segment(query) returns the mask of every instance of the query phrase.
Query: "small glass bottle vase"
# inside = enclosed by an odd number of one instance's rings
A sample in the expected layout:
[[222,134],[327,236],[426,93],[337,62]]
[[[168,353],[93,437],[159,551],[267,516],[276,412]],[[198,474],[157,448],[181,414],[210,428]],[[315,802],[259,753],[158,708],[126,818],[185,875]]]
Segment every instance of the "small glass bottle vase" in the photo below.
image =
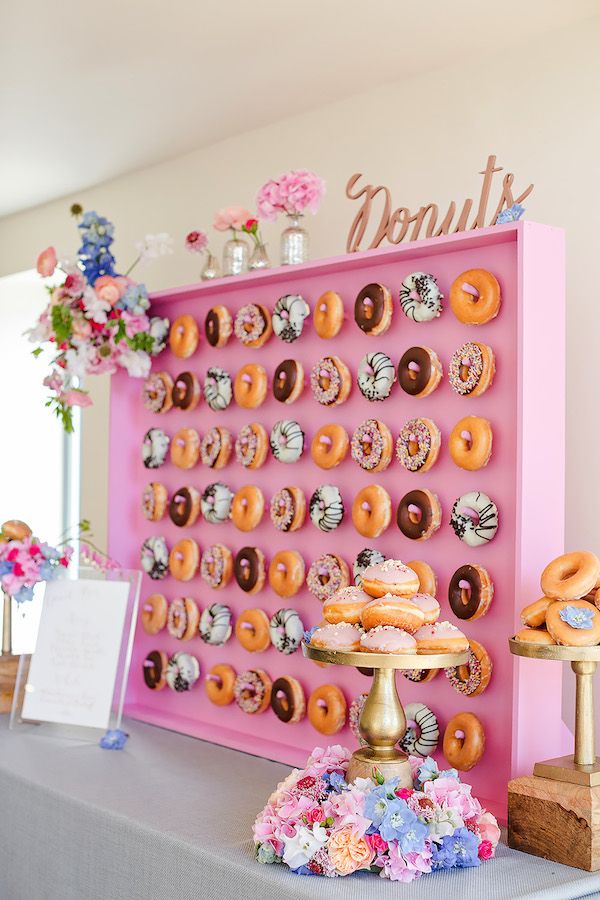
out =
[[303,214],[287,214],[288,226],[282,233],[280,250],[281,258],[281,265],[291,265],[304,263],[308,260],[309,246],[309,236],[308,232],[302,225]]
[[201,273],[201,280],[212,280],[221,276],[221,272],[218,260],[210,251],[207,251],[207,256],[205,265]]
[[246,271],[248,266],[249,252],[249,248],[247,242],[238,238],[231,238],[224,244],[223,251],[223,276],[238,275]]
[[258,270],[265,269],[270,267],[270,262],[267,251],[266,245],[263,243],[256,243],[252,251],[248,264],[248,270]]

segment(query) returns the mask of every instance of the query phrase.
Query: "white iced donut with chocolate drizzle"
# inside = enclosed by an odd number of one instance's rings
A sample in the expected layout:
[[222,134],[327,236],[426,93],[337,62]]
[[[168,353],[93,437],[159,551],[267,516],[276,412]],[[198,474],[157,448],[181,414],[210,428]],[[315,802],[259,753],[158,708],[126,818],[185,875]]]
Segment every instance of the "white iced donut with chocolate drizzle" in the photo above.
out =
[[205,400],[210,409],[214,411],[221,411],[225,409],[230,405],[233,395],[231,378],[228,372],[219,367],[211,367],[207,371],[204,381],[203,391]]
[[416,322],[430,321],[441,314],[443,295],[440,291],[436,280],[433,275],[422,272],[415,272],[408,275],[402,283],[399,295],[401,307],[406,316]]
[[168,569],[169,559],[169,553],[165,539],[161,536],[151,536],[144,541],[141,548],[141,565],[144,572],[153,580],[160,580],[166,577]]
[[357,371],[357,384],[364,397],[370,401],[383,401],[388,397],[396,378],[396,370],[389,356],[382,352],[376,351],[365,355],[359,363]]
[[232,626],[231,622],[232,618],[231,609],[226,604],[214,603],[203,610],[200,618],[199,627],[200,636],[205,643],[215,646],[221,646],[227,642],[231,635],[232,631]]
[[217,482],[208,485],[205,489],[201,497],[201,508],[202,514],[206,521],[212,524],[222,523],[228,520],[230,516],[233,494],[227,485],[221,482]]
[[273,455],[277,460],[284,463],[292,463],[297,461],[303,453],[304,445],[304,433],[297,421],[291,420],[283,420],[276,422],[271,431],[270,438],[270,444]]
[[452,509],[450,523],[456,535],[470,547],[474,548],[490,542],[497,532],[499,521],[497,505],[484,492],[472,491],[461,495],[455,502]]
[[191,654],[184,652],[175,652],[168,662],[166,673],[166,680],[169,687],[176,692],[185,692],[190,690],[197,681],[200,675],[200,667],[198,659]]
[[408,703],[405,709],[407,724],[407,730],[400,743],[401,748],[410,755],[416,754],[425,758],[436,751],[439,739],[439,723],[434,713],[425,704],[418,702]]
[[271,642],[278,651],[284,654],[288,655],[296,651],[302,641],[304,633],[304,625],[297,611],[290,608],[284,608],[277,611],[272,617],[270,622],[269,630]]
[[373,548],[364,548],[357,556],[353,564],[353,576],[356,587],[362,587],[362,573],[370,566],[384,562],[386,558],[380,551]]
[[285,342],[291,343],[297,340],[302,334],[305,318],[309,315],[310,311],[308,304],[301,295],[290,294],[280,297],[275,305],[272,315],[272,325],[275,335]]
[[170,439],[166,433],[161,429],[157,428],[151,428],[145,434],[142,445],[142,459],[145,467],[151,469],[161,467],[165,461],[169,447]]
[[340,525],[344,516],[344,504],[339,489],[334,485],[327,484],[319,486],[312,494],[309,505],[309,512],[311,520],[316,527],[325,532],[332,531]]

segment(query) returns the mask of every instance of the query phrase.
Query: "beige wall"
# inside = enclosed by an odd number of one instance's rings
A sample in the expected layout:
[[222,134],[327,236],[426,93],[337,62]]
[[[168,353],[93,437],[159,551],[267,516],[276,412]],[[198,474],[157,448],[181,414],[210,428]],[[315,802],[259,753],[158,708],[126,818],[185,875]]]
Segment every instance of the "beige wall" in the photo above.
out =
[[[53,241],[62,252],[74,251],[77,241],[66,210],[73,198],[110,216],[117,224],[116,252],[122,265],[128,262],[133,241],[143,233],[166,230],[175,236],[179,247],[187,229],[209,225],[214,208],[230,203],[252,204],[256,187],[267,177],[291,166],[311,166],[328,180],[328,196],[321,212],[310,224],[315,258],[340,253],[356,206],[344,197],[346,177],[359,170],[371,180],[391,186],[395,203],[413,208],[433,199],[443,208],[450,200],[479,195],[480,179],[477,174],[491,151],[517,176],[517,187],[535,181],[535,192],[526,203],[528,218],[566,227],[568,245],[568,419],[567,525],[568,545],[600,548],[600,487],[596,461],[600,435],[597,413],[597,350],[600,321],[600,301],[594,262],[598,256],[595,215],[600,206],[597,158],[600,135],[598,106],[600,18],[564,32],[543,37],[536,44],[514,50],[498,46],[485,65],[470,65],[468,47],[457,48],[457,66],[394,84],[260,129],[78,193],[73,196],[0,221],[0,275],[29,268],[39,248]],[[86,413],[83,514],[92,518],[102,539],[106,490],[106,384],[94,384],[97,406]],[[197,280],[198,261],[179,248],[175,256],[160,262],[147,276],[154,289]],[[274,256],[277,250],[278,226],[267,225],[265,231]],[[190,104],[190,115],[201,115],[201,105]],[[548,440],[552,440],[552,422],[548,422]],[[290,76],[302,69],[290,66]]]

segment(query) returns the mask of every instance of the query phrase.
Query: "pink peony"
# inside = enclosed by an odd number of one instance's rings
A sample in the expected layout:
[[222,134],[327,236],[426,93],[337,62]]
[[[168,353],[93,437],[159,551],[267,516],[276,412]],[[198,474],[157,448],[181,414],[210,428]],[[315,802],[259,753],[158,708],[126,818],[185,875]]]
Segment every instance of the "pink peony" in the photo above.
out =
[[483,841],[489,841],[494,849],[500,840],[501,833],[495,818],[490,812],[484,811],[476,820],[477,829]]
[[80,390],[67,390],[59,395],[59,398],[65,405],[70,406],[88,407],[92,405],[92,400],[88,394]]
[[43,277],[49,277],[54,273],[57,263],[57,255],[54,247],[50,246],[41,252],[37,258],[36,267],[39,274]]
[[188,233],[185,239],[185,248],[189,251],[199,253],[204,251],[208,245],[208,238],[205,232],[195,230]]
[[242,206],[232,206],[218,210],[215,214],[213,226],[217,231],[225,231],[229,229],[241,230],[242,226],[251,216],[250,212]]
[[333,831],[330,835],[327,849],[329,858],[335,869],[341,875],[349,875],[361,868],[369,868],[375,857],[375,853],[366,838],[361,834],[357,833],[352,826],[348,825]]
[[431,859],[432,855],[429,846],[419,852],[401,853],[396,842],[392,842],[389,846],[387,858],[384,863],[384,875],[392,880],[408,883],[420,876],[431,872]]
[[115,278],[108,275],[99,277],[94,284],[94,289],[98,297],[102,300],[109,303],[112,308],[125,293],[126,287]]

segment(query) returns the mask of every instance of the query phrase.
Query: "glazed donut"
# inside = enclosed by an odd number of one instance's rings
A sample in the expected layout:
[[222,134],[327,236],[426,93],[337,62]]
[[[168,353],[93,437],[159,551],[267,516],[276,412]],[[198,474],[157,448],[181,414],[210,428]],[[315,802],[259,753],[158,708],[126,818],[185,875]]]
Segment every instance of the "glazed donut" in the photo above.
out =
[[600,641],[600,613],[597,607],[588,601],[579,599],[563,601],[558,600],[551,604],[546,613],[546,627],[552,638],[560,645],[580,647],[597,645]]
[[495,276],[488,271],[481,269],[470,269],[460,274],[453,282],[450,291],[450,303],[453,313],[460,322],[466,324],[482,325],[490,321],[498,315],[501,302],[501,295],[500,286]]
[[142,391],[142,401],[145,408],[149,411],[155,413],[164,413],[171,409],[173,405],[172,395],[173,385],[173,381],[170,375],[165,372],[156,372],[149,375],[144,384]]
[[271,699],[271,707],[276,716],[284,723],[291,724],[298,722],[304,717],[306,709],[305,695],[301,685],[293,676],[283,676],[276,679],[272,686]]
[[424,625],[425,617],[423,611],[409,600],[403,597],[389,593],[380,597],[371,599],[364,607],[361,614],[361,622],[367,632],[380,625],[390,625],[412,634],[416,632]]
[[13,540],[22,541],[32,536],[32,530],[24,521],[13,519],[11,520],[6,520],[0,527],[0,533],[3,539],[9,541]]
[[233,394],[231,378],[227,371],[219,367],[210,367],[207,371],[204,381],[203,390],[205,400],[210,409],[214,411],[223,411],[230,405]]
[[234,562],[234,574],[239,587],[247,593],[253,594],[259,592],[263,587],[266,579],[265,560],[264,554],[259,548],[247,546],[240,549],[236,555]]
[[269,618],[263,610],[259,609],[248,609],[243,611],[236,621],[235,630],[236,637],[243,648],[250,652],[264,652],[270,645],[270,641]]
[[440,606],[437,600],[430,594],[423,592],[419,592],[409,599],[424,613],[424,624],[429,625],[433,624],[438,620],[440,613]]
[[264,496],[260,488],[253,485],[246,485],[238,490],[233,497],[231,508],[231,518],[235,526],[240,530],[246,532],[250,531],[257,527],[262,519],[264,511]]
[[441,525],[441,507],[437,496],[425,488],[408,492],[400,501],[397,511],[397,524],[404,536],[412,540],[427,540]]
[[251,363],[243,366],[237,373],[235,377],[233,389],[235,401],[240,406],[247,409],[259,407],[264,401],[266,397],[268,384],[266,371],[262,365]]
[[211,308],[207,314],[205,320],[205,333],[208,344],[214,348],[221,348],[226,345],[232,333],[233,329],[232,325],[233,321],[231,315],[226,307],[220,305]]
[[344,308],[342,299],[335,291],[327,291],[320,296],[315,305],[313,313],[313,325],[318,336],[323,339],[329,339],[335,337],[341,329],[343,323],[344,313]]
[[261,467],[266,460],[269,446],[267,432],[261,424],[257,423],[251,423],[242,427],[238,434],[235,444],[236,459],[243,466],[250,469],[255,469]]
[[371,599],[369,595],[357,586],[348,586],[341,589],[323,602],[323,615],[325,620],[331,624],[347,623],[352,624],[360,624],[362,611],[365,606]]
[[485,493],[478,491],[471,491],[457,498],[451,512],[450,524],[458,538],[473,548],[489,543],[495,537],[499,522],[497,505]]
[[373,548],[365,548],[358,553],[353,565],[353,576],[356,587],[362,588],[362,574],[366,568],[377,563],[384,562],[386,557],[380,551]]
[[495,373],[495,359],[493,351],[488,345],[474,342],[466,342],[453,353],[448,373],[449,381],[453,390],[460,395],[480,396],[491,386]]
[[270,503],[270,520],[277,530],[284,532],[290,532],[299,529],[304,522],[306,510],[306,503],[304,494],[300,488],[291,486],[283,488],[272,496]]
[[308,704],[308,716],[313,728],[323,734],[330,735],[338,732],[345,726],[347,706],[343,693],[337,686],[329,684],[321,686],[314,690],[310,696]]
[[277,367],[274,374],[273,385],[273,395],[276,400],[283,403],[290,404],[296,401],[304,389],[304,370],[302,365],[299,361],[292,359],[285,359]]
[[416,572],[399,560],[389,559],[381,561],[373,561],[362,571],[362,588],[372,597],[381,597],[387,594],[392,594],[409,599],[419,591],[419,580]]
[[166,673],[168,661],[167,655],[163,651],[157,650],[152,650],[146,657],[143,663],[143,676],[146,686],[152,690],[162,690],[166,685]]
[[272,319],[272,327],[276,336],[285,342],[291,343],[297,340],[302,334],[305,319],[311,313],[308,304],[301,295],[295,294],[283,295],[278,299],[273,310]]
[[554,639],[545,628],[524,627],[515,634],[514,639],[518,641],[531,643],[552,645],[556,645],[556,641]]
[[338,356],[328,356],[320,359],[311,371],[311,389],[314,397],[320,405],[329,406],[342,404],[348,398],[352,383],[349,369]]
[[524,625],[530,628],[540,628],[545,627],[546,615],[549,606],[555,601],[551,598],[545,596],[526,606],[521,613],[521,620]]
[[231,551],[227,547],[220,543],[216,543],[208,547],[202,554],[200,566],[200,574],[205,583],[214,589],[221,589],[229,583],[233,570],[233,563]]
[[249,714],[258,714],[263,712],[269,707],[272,688],[272,682],[270,676],[262,670],[248,670],[241,673],[236,677],[234,685],[234,698],[237,704],[242,711]]
[[438,427],[430,418],[415,418],[406,422],[402,428],[396,443],[396,456],[403,467],[411,472],[424,472],[430,469],[437,460],[441,444],[441,436]]
[[234,685],[236,677],[236,672],[229,664],[217,664],[211,668],[205,679],[205,689],[208,699],[215,705],[223,706],[231,704],[234,698]]
[[291,420],[279,420],[273,427],[270,434],[270,445],[272,453],[276,460],[285,464],[296,462],[302,454],[304,449],[304,433],[298,422]]
[[412,636],[404,630],[392,625],[377,625],[361,636],[360,650],[364,652],[402,654],[411,655],[417,652],[416,642]]
[[197,520],[200,510],[200,494],[192,487],[183,487],[176,491],[170,502],[169,509],[169,514],[172,521],[177,527],[187,527],[193,525]]
[[479,762],[483,755],[485,747],[485,734],[483,726],[477,716],[470,712],[463,712],[455,715],[448,723],[445,730],[443,740],[443,753],[449,765],[461,772],[469,771]]
[[172,637],[178,640],[186,641],[195,636],[200,620],[200,612],[197,605],[193,599],[188,597],[183,597],[174,599],[169,606],[167,624],[167,630]]
[[437,593],[437,578],[431,566],[425,562],[416,560],[405,563],[407,567],[415,572],[419,581],[419,585],[418,592],[425,593],[435,597]]
[[468,649],[469,642],[465,635],[455,626],[449,622],[445,621],[428,625],[424,625],[415,632],[415,638],[417,642],[417,653],[422,654],[455,653],[463,652]]
[[306,581],[309,591],[320,600],[324,601],[349,583],[349,572],[347,564],[339,556],[332,554],[324,554],[313,562],[309,569]]
[[449,452],[455,464],[459,467],[468,471],[475,471],[486,466],[491,456],[492,451],[493,435],[490,422],[482,417],[470,415],[463,418],[453,428],[448,441]]
[[169,554],[169,569],[173,577],[178,580],[186,582],[191,580],[197,573],[199,565],[199,549],[195,540],[191,538],[184,538],[176,543]]
[[410,670],[402,670],[402,675],[410,681],[414,683],[425,683],[434,679],[439,673],[441,669],[412,669]]
[[176,378],[172,388],[172,402],[173,406],[184,411],[191,411],[196,408],[200,400],[201,392],[199,383],[195,375],[189,371],[179,374]]
[[363,537],[374,538],[382,534],[390,524],[392,510],[390,496],[384,488],[376,484],[370,484],[360,490],[354,498],[352,506],[352,520],[355,528]]
[[164,485],[158,482],[150,482],[144,489],[142,496],[142,511],[145,518],[151,521],[160,521],[163,517],[166,510],[167,496],[167,491]]
[[199,339],[199,331],[198,326],[195,320],[191,315],[186,314],[178,317],[171,324],[169,335],[169,346],[174,355],[179,358],[186,359],[192,356],[195,352],[197,348]]
[[339,424],[331,423],[320,427],[314,436],[311,445],[311,456],[316,465],[323,469],[332,469],[345,459],[349,448],[349,440],[346,430]]
[[168,686],[175,692],[185,692],[190,690],[197,681],[200,675],[200,664],[196,657],[186,652],[176,652],[170,658],[167,665],[166,678]]
[[367,471],[376,472],[385,470],[391,462],[393,451],[393,439],[390,431],[384,423],[376,419],[367,419],[358,426],[353,433],[351,445],[352,459],[363,469]]
[[309,504],[309,513],[312,523],[321,531],[328,532],[336,529],[343,520],[345,509],[341,494],[336,485],[326,484],[318,487],[311,496]]
[[359,363],[357,371],[357,384],[363,396],[368,400],[374,402],[385,400],[389,396],[396,378],[395,368],[389,356],[382,352],[377,351],[366,354]]
[[170,457],[173,464],[179,468],[186,469],[192,468],[197,464],[200,453],[200,438],[197,431],[192,428],[182,428],[175,434],[171,443]]
[[160,580],[166,578],[169,561],[169,554],[165,539],[160,536],[151,536],[144,541],[141,548],[141,565],[144,572],[153,580]]
[[246,347],[257,348],[262,346],[269,338],[273,332],[270,313],[266,307],[258,304],[247,304],[237,312],[234,324],[234,332],[239,341]]
[[199,633],[202,640],[206,643],[213,646],[223,646],[229,639],[232,632],[232,616],[230,607],[224,604],[218,603],[214,603],[204,609],[199,621]]
[[232,446],[232,441],[230,433],[225,427],[217,426],[210,429],[205,434],[200,444],[200,458],[203,464],[211,468],[218,469],[223,468],[227,463],[230,457]]
[[211,524],[220,524],[225,522],[230,518],[233,494],[227,485],[221,482],[216,482],[208,485],[205,489],[201,497],[201,509],[204,519]]
[[275,553],[270,562],[268,574],[270,586],[278,596],[287,598],[296,594],[303,585],[305,576],[305,565],[301,554],[295,550],[282,550]]
[[391,325],[393,309],[391,293],[386,286],[376,283],[370,283],[361,289],[356,298],[354,306],[354,316],[356,324],[366,335],[375,336],[385,333]]
[[140,619],[144,630],[148,635],[156,635],[164,628],[167,622],[168,604],[164,595],[157,593],[153,593],[147,598],[142,606]]
[[450,606],[456,617],[462,620],[475,620],[485,615],[490,607],[494,593],[494,585],[487,571],[484,567],[474,564],[462,566],[455,571],[451,578],[448,590],[448,597]]
[[432,393],[438,386],[441,380],[443,372],[441,363],[435,351],[427,347],[414,346],[408,349],[402,356],[398,365],[398,381],[404,392],[415,397],[424,397]]
[[436,278],[432,275],[422,272],[413,272],[406,277],[400,286],[399,298],[402,310],[407,317],[417,323],[431,321],[442,313],[442,303],[443,295],[439,289]]
[[587,551],[574,551],[560,556],[547,565],[541,576],[541,588],[546,597],[568,600],[581,598],[593,590],[600,574],[600,561],[594,553]]
[[469,640],[469,658],[466,664],[445,668],[444,672],[451,685],[457,692],[469,696],[476,696],[484,692],[488,685],[492,674],[492,663],[488,653],[482,645],[476,641]]
[[402,750],[411,755],[416,754],[423,757],[427,757],[436,751],[439,739],[439,724],[436,716],[427,706],[419,702],[411,702],[405,708],[405,714],[407,721],[407,731],[399,743]]
[[269,626],[270,639],[275,649],[284,654],[288,655],[296,651],[302,642],[304,635],[304,625],[297,611],[293,609],[285,608],[279,610],[272,616]]

